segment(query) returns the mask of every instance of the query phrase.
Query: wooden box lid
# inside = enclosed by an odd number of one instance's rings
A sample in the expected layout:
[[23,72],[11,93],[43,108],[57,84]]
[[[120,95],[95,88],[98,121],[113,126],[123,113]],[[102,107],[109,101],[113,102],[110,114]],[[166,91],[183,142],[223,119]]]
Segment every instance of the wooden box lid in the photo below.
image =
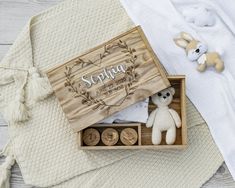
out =
[[145,37],[142,29],[138,26],[114,38],[107,42],[92,49],[80,56],[75,58],[64,64],[47,71],[47,75],[52,86],[55,94],[67,118],[75,132],[79,131],[131,105],[152,95],[153,94],[170,86],[170,84],[158,60]]

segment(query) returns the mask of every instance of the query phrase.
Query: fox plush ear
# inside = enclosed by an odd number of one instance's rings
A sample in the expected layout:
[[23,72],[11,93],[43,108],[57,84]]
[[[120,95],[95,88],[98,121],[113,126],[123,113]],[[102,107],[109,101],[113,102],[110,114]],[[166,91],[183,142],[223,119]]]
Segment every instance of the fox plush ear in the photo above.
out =
[[184,39],[189,42],[193,40],[193,37],[189,34],[185,32],[181,32],[180,35],[182,39]]
[[185,39],[179,38],[175,38],[177,39],[174,39],[175,44],[180,47],[185,49],[188,44],[188,43]]
[[175,89],[172,87],[170,87],[169,90],[172,95],[176,94],[175,93]]

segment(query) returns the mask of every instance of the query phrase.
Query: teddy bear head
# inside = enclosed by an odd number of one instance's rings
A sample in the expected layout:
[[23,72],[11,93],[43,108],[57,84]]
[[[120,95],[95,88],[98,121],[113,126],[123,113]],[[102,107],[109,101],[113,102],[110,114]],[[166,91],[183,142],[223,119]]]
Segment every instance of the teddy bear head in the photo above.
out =
[[175,89],[172,87],[165,89],[153,95],[151,98],[154,104],[158,106],[158,107],[162,107],[167,106],[171,103],[173,99],[173,95],[175,94]]
[[176,44],[177,45],[182,48],[184,48],[187,54],[187,56],[190,61],[194,61],[198,60],[198,59],[202,54],[206,53],[208,49],[207,45],[193,38],[190,34],[183,32],[181,32],[179,38],[175,38],[174,40]]

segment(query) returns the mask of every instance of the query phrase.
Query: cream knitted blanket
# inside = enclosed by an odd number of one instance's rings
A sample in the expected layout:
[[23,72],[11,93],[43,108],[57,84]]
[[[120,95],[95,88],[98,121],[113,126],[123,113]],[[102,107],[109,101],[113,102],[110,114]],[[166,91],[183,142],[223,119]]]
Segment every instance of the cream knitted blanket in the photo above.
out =
[[[223,160],[211,137],[206,124],[192,104],[188,100],[187,105],[189,147],[183,151],[154,151],[150,150],[140,151],[83,151],[77,149],[76,136],[71,129],[54,95],[45,100],[32,104],[29,100],[24,101],[30,109],[31,119],[22,123],[15,123],[9,122],[10,143],[8,148],[3,154],[9,157],[5,164],[7,171],[15,160],[19,165],[26,184],[43,187],[53,186],[58,187],[179,187],[199,187],[212,176],[221,164]],[[68,0],[49,10],[34,17],[23,30],[6,56],[0,64],[16,69],[22,68],[26,70],[33,65],[38,68],[43,77],[43,72],[56,65],[61,64],[87,50],[133,27],[133,23],[127,15],[118,0]],[[16,92],[20,84],[20,80],[15,79],[15,82],[1,87],[1,93],[6,104],[14,100]],[[12,74],[23,77],[26,83],[28,78],[24,71],[8,69],[0,69],[0,74],[2,78]],[[28,92],[26,84],[26,100]]]

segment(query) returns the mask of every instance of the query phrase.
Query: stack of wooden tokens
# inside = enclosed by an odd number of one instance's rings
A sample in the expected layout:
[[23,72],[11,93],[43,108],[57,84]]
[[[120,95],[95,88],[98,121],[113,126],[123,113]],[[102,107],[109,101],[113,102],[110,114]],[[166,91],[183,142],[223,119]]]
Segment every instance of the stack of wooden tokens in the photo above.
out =
[[133,145],[137,142],[138,135],[135,129],[131,128],[126,128],[121,131],[120,139],[123,144],[128,146]]
[[[83,136],[83,142],[88,146],[95,146],[99,144],[101,142],[105,145],[107,146],[122,145],[130,146],[136,144],[136,143],[138,139],[138,135],[136,130],[132,128],[125,128],[118,132],[118,129],[112,128],[107,128],[102,131],[101,132],[101,136],[100,133],[97,129],[93,128],[89,128],[85,130]],[[119,133],[120,131],[120,135],[119,137]],[[119,139],[120,137],[120,141],[119,143]]]
[[83,140],[84,143],[89,146],[94,146],[98,144],[100,140],[100,133],[98,132],[99,131],[93,128],[88,128],[90,129],[87,129],[84,131]]
[[118,142],[119,138],[119,136],[118,131],[113,128],[109,128],[105,129],[102,133],[101,138],[103,143],[108,146],[112,146],[116,144]]

